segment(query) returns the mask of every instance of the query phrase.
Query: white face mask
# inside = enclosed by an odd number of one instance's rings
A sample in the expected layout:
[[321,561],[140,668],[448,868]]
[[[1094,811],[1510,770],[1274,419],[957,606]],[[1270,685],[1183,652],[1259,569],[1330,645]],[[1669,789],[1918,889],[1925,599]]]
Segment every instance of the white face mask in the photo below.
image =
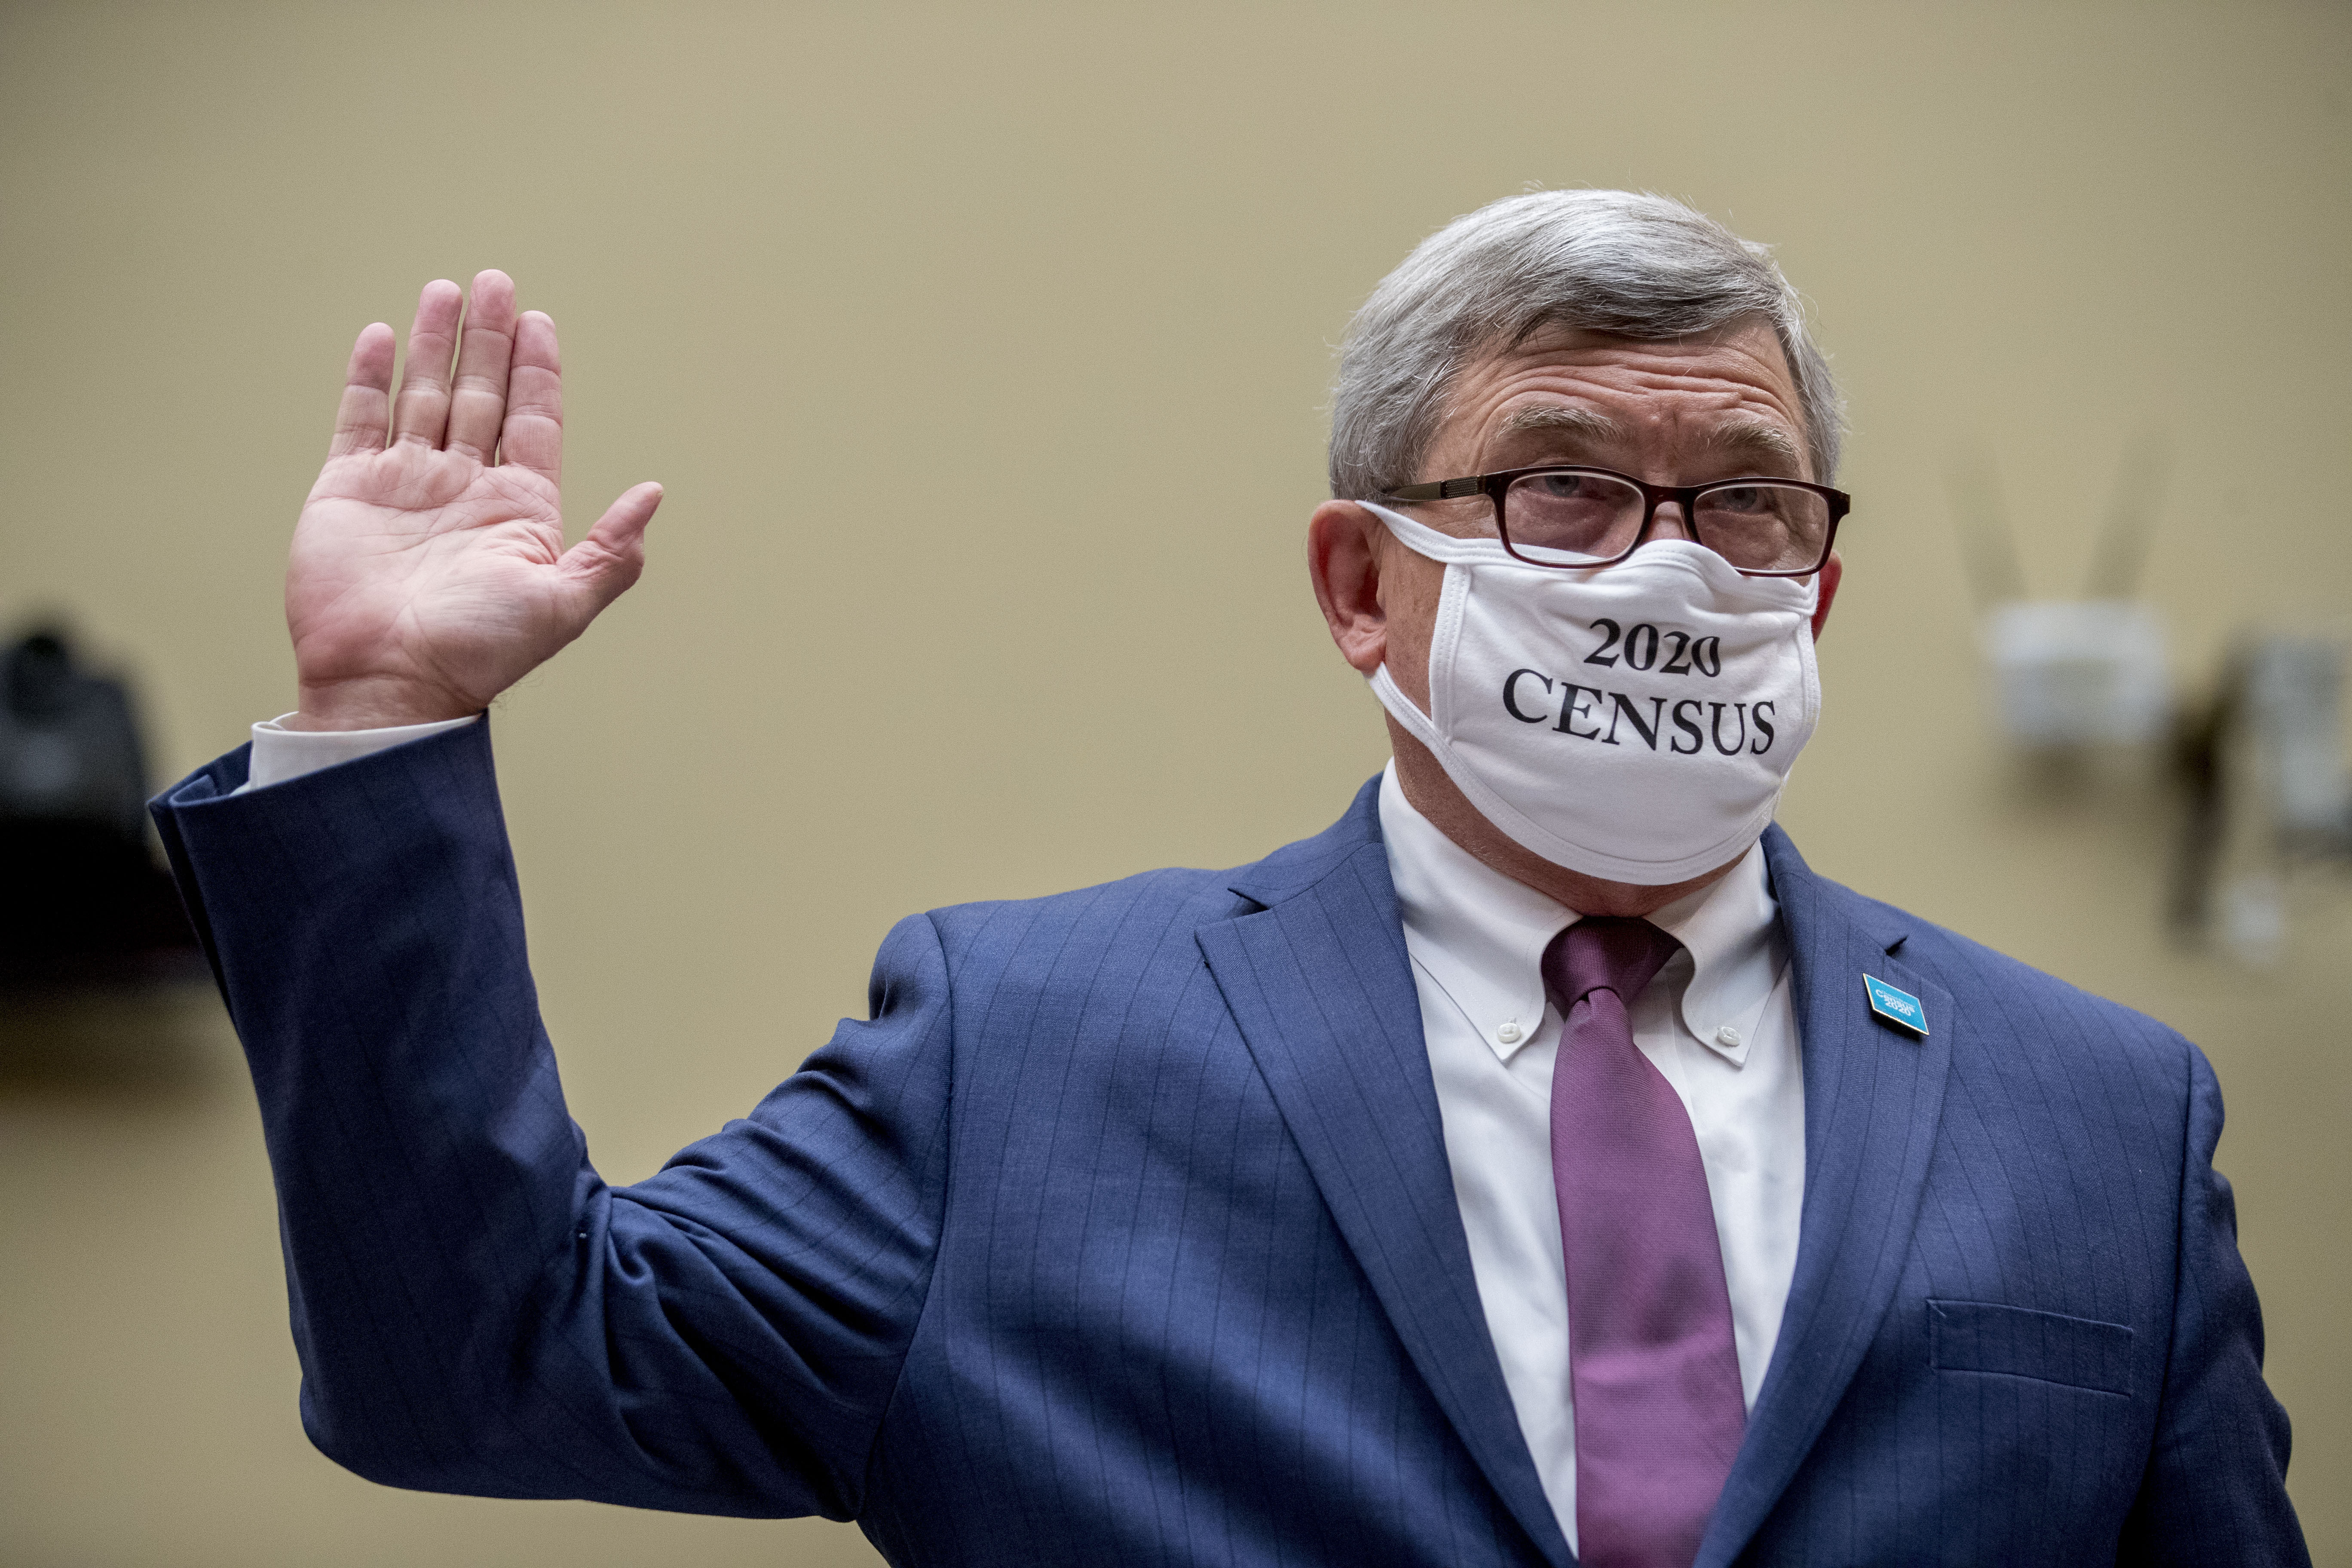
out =
[[1370,507],[1403,545],[1446,566],[1429,654],[1430,712],[1424,713],[1397,687],[1385,664],[1370,678],[1387,711],[1429,748],[1460,791],[1496,827],[1540,858],[1595,878],[1649,886],[1679,882],[1736,860],[1765,830],[1792,763],[1815,729],[1821,697],[1810,623],[1819,580],[1745,577],[1719,554],[1685,540],[1654,540],[1620,564],[1591,573],[1535,566],[1515,560],[1496,539],[1454,539],[1375,504]]

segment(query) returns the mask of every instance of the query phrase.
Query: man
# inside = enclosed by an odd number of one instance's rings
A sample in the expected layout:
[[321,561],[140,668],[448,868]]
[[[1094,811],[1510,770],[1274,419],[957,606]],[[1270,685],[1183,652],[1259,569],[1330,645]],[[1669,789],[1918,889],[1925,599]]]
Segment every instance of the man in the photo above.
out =
[[253,1064],[278,1186],[308,1431],[337,1460],[387,1485],[728,1513],[854,1518],[896,1563],[2303,1563],[2284,1485],[2286,1420],[2261,1382],[2259,1316],[2212,1156],[2221,1107],[2203,1057],[2168,1029],[1813,876],[1769,818],[1819,702],[1811,649],[1839,586],[1838,403],[1790,289],[1760,249],[1659,197],[1571,191],[1501,201],[1433,236],[1378,289],[1352,327],[1335,398],[1331,500],[1308,524],[1309,574],[1338,645],[1388,710],[1395,761],[1327,832],[1234,872],[1161,871],[1054,899],[940,910],[900,923],[877,961],[870,1007],[756,1109],[634,1189],[606,1188],[585,1161],[535,1008],[481,710],[635,580],[657,488],[633,489],[569,552],[561,544],[556,340],[497,272],[478,278],[461,342],[455,285],[425,289],[396,400],[388,327],[360,335],[329,461],[299,524],[287,585],[301,707],[164,796],[156,814]]

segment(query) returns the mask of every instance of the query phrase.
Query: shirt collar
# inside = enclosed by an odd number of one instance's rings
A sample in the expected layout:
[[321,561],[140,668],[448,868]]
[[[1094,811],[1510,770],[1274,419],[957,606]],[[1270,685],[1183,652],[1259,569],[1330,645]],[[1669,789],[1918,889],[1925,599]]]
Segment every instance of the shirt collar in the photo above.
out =
[[[1411,957],[1455,1004],[1493,1049],[1506,1061],[1539,1035],[1547,1005],[1539,962],[1553,937],[1581,917],[1559,901],[1489,867],[1460,847],[1405,800],[1392,761],[1382,776],[1379,799],[1382,834]],[[1680,1021],[1692,1037],[1734,1064],[1740,1063],[1787,958],[1759,842],[1720,880],[1659,910],[1647,918],[1681,942],[1684,950],[1662,972],[1658,983],[1677,986]]]

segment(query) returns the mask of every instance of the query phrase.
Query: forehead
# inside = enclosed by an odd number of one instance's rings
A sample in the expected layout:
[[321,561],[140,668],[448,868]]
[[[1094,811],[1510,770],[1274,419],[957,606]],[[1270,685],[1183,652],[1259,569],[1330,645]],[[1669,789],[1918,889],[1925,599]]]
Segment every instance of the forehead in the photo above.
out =
[[1474,357],[1456,380],[1435,446],[1467,458],[1511,433],[1544,422],[1529,411],[1565,406],[1601,416],[1636,444],[1688,439],[1726,425],[1778,426],[1801,448],[1804,434],[1800,400],[1785,354],[1769,321],[1750,319],[1706,334],[1664,341],[1634,340],[1567,328],[1545,329],[1522,342]]

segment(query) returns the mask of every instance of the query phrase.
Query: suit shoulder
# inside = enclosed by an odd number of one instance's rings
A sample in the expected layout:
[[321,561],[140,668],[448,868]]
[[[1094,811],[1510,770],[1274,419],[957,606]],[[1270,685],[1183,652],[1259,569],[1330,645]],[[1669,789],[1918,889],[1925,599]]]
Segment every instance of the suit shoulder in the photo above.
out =
[[978,901],[934,909],[922,917],[933,926],[952,966],[1046,944],[1061,947],[1074,941],[1127,950],[1149,950],[1175,936],[1189,947],[1192,932],[1202,925],[1230,918],[1254,906],[1229,889],[1232,871],[1164,867],[1085,888],[1030,899]]
[[1292,887],[1309,885],[1377,839],[1377,776],[1360,788],[1345,814],[1323,832],[1277,848],[1257,861],[1228,868],[1163,868],[1069,891],[1025,900],[977,902],[934,910],[926,918],[938,931],[950,962],[1050,946],[1108,947],[1115,955],[1127,958],[1156,951],[1179,951],[1190,963],[1196,955],[1192,937],[1202,927],[1257,910]]

